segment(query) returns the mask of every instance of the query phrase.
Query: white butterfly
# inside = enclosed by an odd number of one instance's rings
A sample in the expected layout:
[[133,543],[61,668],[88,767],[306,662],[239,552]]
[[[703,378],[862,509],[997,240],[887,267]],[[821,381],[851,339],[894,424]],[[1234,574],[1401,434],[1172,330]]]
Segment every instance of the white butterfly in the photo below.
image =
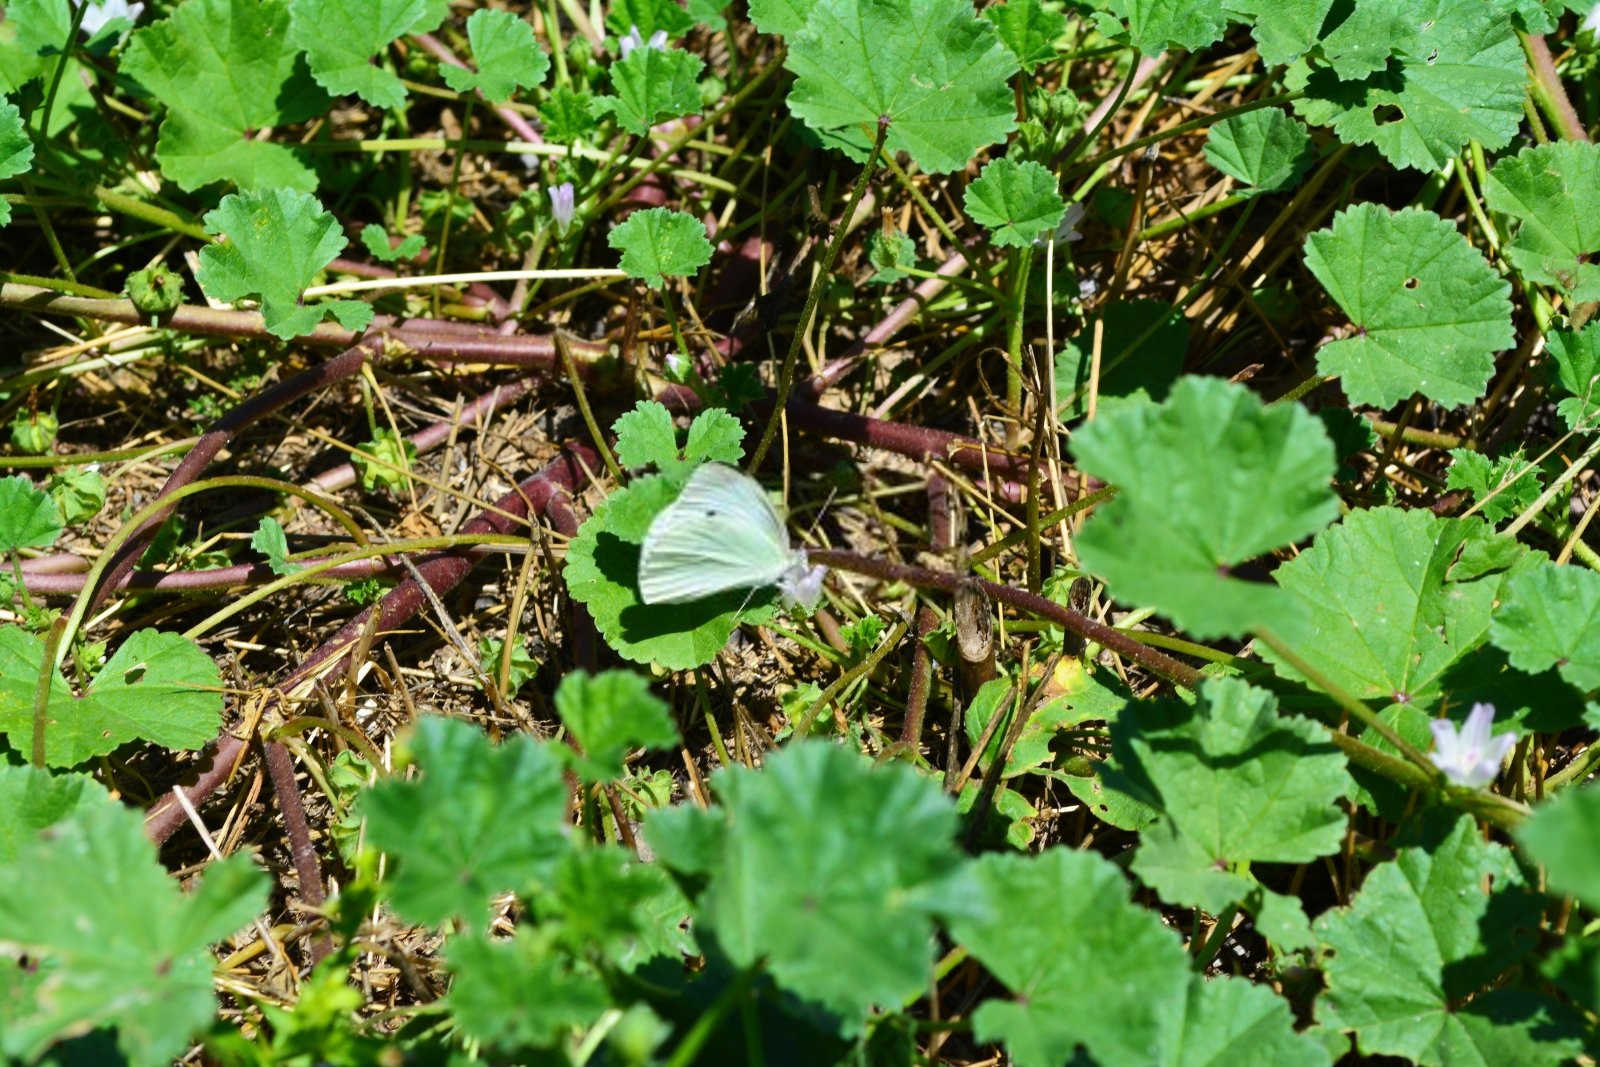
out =
[[638,584],[643,604],[683,603],[733,589],[777,585],[786,606],[802,604],[809,610],[820,600],[824,566],[809,566],[805,550],[792,547],[786,524],[759,483],[733,467],[719,463],[706,463],[694,470],[677,499],[656,515],[643,541],[638,568]]

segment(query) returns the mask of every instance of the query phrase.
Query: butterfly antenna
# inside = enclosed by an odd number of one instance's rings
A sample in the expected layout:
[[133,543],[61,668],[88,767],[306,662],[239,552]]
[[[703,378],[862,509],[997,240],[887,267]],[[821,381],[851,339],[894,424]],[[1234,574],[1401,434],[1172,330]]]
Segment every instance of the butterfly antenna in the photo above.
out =
[[817,511],[816,516],[806,531],[804,540],[808,543],[812,541],[816,531],[825,517],[826,513],[838,491],[837,486],[832,486],[824,503]]

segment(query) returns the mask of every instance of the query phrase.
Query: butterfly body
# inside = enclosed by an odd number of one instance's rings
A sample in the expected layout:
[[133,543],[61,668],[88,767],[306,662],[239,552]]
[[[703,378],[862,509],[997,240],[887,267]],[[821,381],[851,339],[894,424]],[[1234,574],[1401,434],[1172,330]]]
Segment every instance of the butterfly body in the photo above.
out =
[[638,584],[643,604],[686,603],[729,590],[777,585],[786,603],[813,606],[820,596],[822,568],[809,566],[804,550],[792,546],[785,522],[758,482],[729,465],[708,462],[695,470],[676,499],[655,516],[642,544],[638,569]]

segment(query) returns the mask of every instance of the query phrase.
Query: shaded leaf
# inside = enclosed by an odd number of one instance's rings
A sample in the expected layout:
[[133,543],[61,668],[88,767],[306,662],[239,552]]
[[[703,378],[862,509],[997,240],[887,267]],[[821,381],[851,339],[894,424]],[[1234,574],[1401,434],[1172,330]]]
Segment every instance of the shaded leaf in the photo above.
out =
[[310,192],[317,184],[315,173],[288,146],[254,138],[255,131],[300,122],[324,111],[329,100],[308,74],[300,49],[289,41],[290,10],[286,0],[234,3],[230,0],[185,0],[168,18],[134,31],[119,70],[139,82],[167,107],[156,151],[163,173],[186,191],[226,180],[244,188],[289,188]]
[[[213,739],[219,730],[222,704],[220,675],[213,661],[193,642],[175,633],[141,629],[130,635],[78,697],[59,674],[52,672],[47,712],[45,758],[49,766],[66,767],[109,752],[128,741],[144,740],[169,748],[198,749]],[[31,746],[35,690],[44,660],[44,641],[17,626],[0,627],[0,729],[18,750],[26,752]]]
[[569,847],[565,830],[566,789],[559,759],[546,745],[519,734],[496,747],[471,723],[428,716],[418,721],[410,746],[424,775],[420,781],[385,780],[364,793],[362,800],[371,846],[389,853],[396,863],[389,878],[389,891],[395,910],[412,922],[434,924],[456,916],[480,923],[494,894],[529,887],[545,877]]
[[1202,639],[1241,631],[1276,620],[1287,607],[1278,588],[1227,576],[1231,567],[1313,532],[1334,518],[1338,506],[1329,486],[1335,465],[1332,447],[1320,422],[1296,405],[1267,407],[1246,388],[1213,378],[1181,378],[1164,404],[1129,405],[1106,413],[1078,431],[1072,445],[1081,468],[1119,487],[1118,496],[1098,509],[1078,536],[1077,548],[1084,566],[1105,578],[1112,593],[1121,600],[1151,604]]

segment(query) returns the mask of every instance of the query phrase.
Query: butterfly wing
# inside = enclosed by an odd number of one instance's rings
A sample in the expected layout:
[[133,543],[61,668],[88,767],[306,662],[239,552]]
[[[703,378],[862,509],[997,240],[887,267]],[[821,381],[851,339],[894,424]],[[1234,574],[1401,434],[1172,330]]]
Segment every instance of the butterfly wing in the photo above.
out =
[[775,583],[793,563],[787,527],[758,482],[730,466],[710,462],[696,469],[675,501],[656,516],[643,541],[638,568],[638,584],[643,604],[687,602],[732,589],[759,587]]

